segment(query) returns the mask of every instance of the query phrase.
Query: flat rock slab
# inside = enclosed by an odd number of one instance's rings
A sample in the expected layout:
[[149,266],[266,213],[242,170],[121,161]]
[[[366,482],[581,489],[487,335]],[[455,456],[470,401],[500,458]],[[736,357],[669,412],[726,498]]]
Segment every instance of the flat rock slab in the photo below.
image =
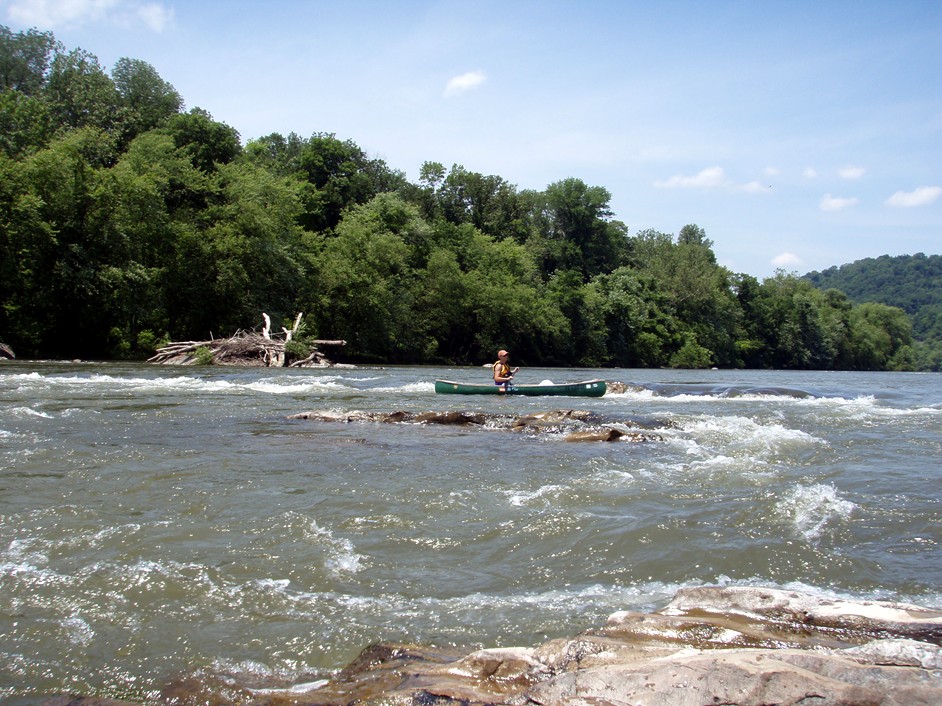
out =
[[[231,678],[189,680],[162,687],[162,703],[184,706],[191,704],[242,704],[254,706],[653,706],[939,706],[942,702],[942,648],[940,642],[941,611],[900,603],[836,600],[791,591],[757,588],[704,587],[680,590],[668,605],[652,614],[626,611],[613,614],[605,625],[573,638],[552,640],[535,647],[509,647],[463,652],[426,646],[383,644],[369,646],[350,665],[328,679],[308,679],[300,683],[239,684]],[[47,701],[48,706],[128,706],[123,702],[62,696]]]

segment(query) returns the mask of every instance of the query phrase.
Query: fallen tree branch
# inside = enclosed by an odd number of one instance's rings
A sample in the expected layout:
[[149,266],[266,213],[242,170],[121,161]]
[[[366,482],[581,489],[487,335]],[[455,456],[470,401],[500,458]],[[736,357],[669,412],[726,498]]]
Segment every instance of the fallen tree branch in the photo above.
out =
[[193,341],[172,342],[158,349],[155,355],[148,359],[150,363],[188,365],[212,362],[216,365],[273,367],[326,367],[332,364],[315,346],[342,346],[347,343],[342,340],[316,340],[310,343],[315,347],[306,358],[288,363],[286,345],[300,330],[303,313],[298,313],[290,330],[282,327],[283,334],[272,335],[270,317],[263,312],[264,326],[261,333],[240,331],[228,338]]

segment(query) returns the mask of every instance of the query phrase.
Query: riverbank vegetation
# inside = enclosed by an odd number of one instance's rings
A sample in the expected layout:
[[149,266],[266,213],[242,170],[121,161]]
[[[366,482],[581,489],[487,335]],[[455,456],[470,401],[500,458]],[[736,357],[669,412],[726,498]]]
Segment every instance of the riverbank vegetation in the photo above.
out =
[[306,336],[346,340],[343,357],[354,362],[481,364],[490,361],[499,347],[511,347],[516,361],[529,365],[721,367],[882,370],[941,369],[942,350],[937,338],[914,339],[911,318],[901,308],[874,301],[855,303],[838,289],[821,290],[808,280],[783,272],[762,281],[718,265],[705,229],[691,223],[675,235],[645,229],[633,234],[611,214],[609,191],[568,176],[539,191],[521,190],[499,177],[430,161],[423,165],[417,182],[334,134],[273,134],[242,143],[237,131],[198,108],[184,110],[184,100],[148,63],[121,58],[108,74],[86,50],[67,50],[49,33],[0,31],[0,338],[22,357],[148,358],[162,342],[227,336],[269,313],[277,328],[305,311]]

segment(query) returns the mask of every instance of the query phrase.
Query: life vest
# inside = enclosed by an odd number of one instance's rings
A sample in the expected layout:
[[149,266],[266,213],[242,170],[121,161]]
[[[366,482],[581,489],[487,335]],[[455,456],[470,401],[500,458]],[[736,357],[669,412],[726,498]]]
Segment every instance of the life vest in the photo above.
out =
[[493,364],[493,369],[495,374],[495,378],[499,377],[503,378],[511,376],[511,371],[510,366],[506,364],[499,360]]

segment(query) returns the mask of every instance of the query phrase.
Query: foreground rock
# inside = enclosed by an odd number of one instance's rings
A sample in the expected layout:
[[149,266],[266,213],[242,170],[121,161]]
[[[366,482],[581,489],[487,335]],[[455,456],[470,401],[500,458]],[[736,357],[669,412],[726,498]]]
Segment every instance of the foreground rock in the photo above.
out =
[[[365,649],[355,661],[330,679],[297,684],[237,685],[229,674],[217,681],[179,682],[163,689],[162,700],[169,704],[215,704],[359,706],[528,706],[703,706],[707,705],[936,706],[942,702],[942,612],[904,604],[828,600],[794,592],[756,588],[707,588],[681,590],[667,607],[650,614],[623,612],[612,615],[605,626],[571,639],[553,640],[536,647],[515,647],[480,650],[465,654],[411,645],[376,645]],[[87,706],[104,702],[81,699],[70,701],[50,701],[51,706]]]
[[341,423],[365,422],[464,426],[521,432],[562,434],[566,441],[619,441],[638,442],[663,440],[662,436],[647,430],[663,423],[629,419],[611,420],[587,411],[571,410],[553,410],[546,412],[529,414],[521,417],[456,411],[414,413],[405,411],[385,412],[361,412],[309,411],[290,415],[288,419]]

